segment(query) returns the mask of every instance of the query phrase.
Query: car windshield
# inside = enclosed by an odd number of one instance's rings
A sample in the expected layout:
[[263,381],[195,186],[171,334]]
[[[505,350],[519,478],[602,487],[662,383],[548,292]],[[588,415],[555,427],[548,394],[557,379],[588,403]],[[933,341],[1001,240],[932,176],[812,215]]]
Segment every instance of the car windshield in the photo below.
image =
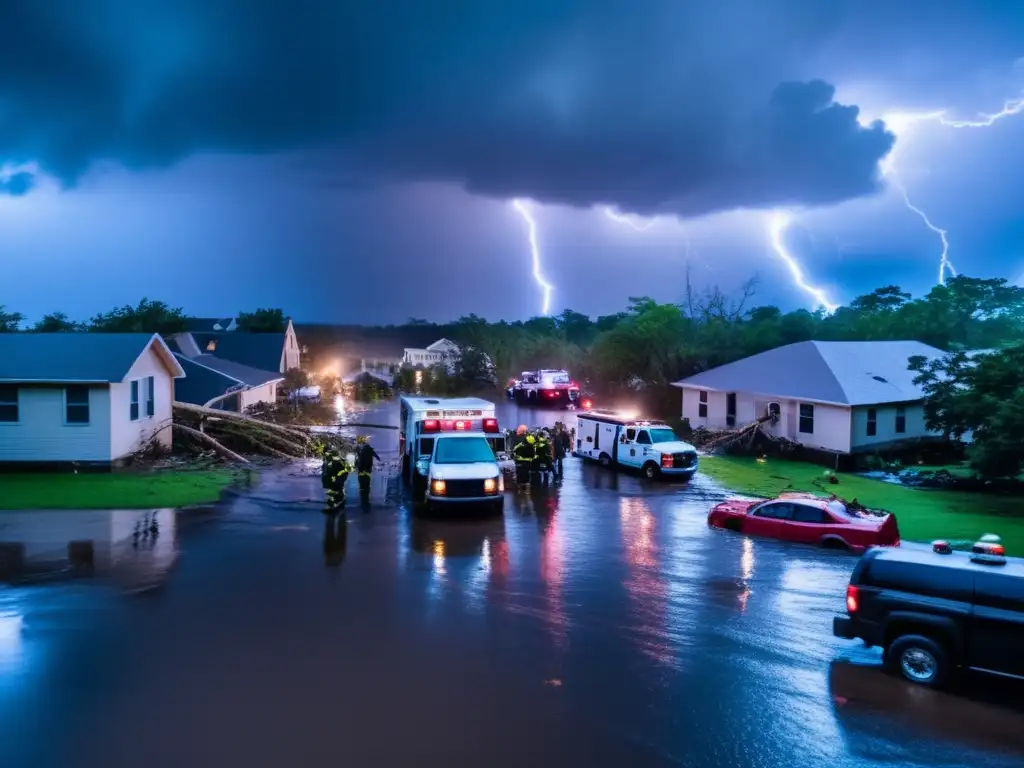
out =
[[488,462],[496,461],[495,455],[486,439],[482,437],[467,437],[463,438],[438,439],[433,462],[437,464],[462,464]]
[[678,437],[670,428],[650,428],[649,432],[653,443],[658,443],[675,442],[680,441]]
[[571,380],[568,374],[564,373],[557,373],[555,374],[550,374],[546,376],[549,381],[556,384],[568,384]]

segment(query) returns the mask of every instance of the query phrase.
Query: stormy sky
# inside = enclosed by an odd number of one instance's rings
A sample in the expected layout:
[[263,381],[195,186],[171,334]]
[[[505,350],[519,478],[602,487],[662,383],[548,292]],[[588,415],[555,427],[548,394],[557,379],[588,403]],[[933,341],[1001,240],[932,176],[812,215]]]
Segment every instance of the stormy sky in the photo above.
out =
[[[484,0],[48,0],[5,0],[0,7],[6,37],[0,58],[0,303],[34,317],[56,309],[80,318],[148,295],[201,315],[222,315],[257,306],[280,306],[299,320],[399,322],[411,316],[442,320],[473,312],[492,318],[523,318],[540,312],[542,295],[533,277],[527,225],[509,200],[529,199],[554,312],[567,307],[594,314],[618,311],[631,294],[679,301],[686,281],[730,291],[757,273],[759,300],[791,308],[816,304],[770,246],[767,222],[773,209],[790,212],[783,243],[804,269],[805,279],[836,303],[889,281],[921,293],[936,282],[942,242],[904,202],[897,182],[934,225],[948,231],[950,261],[964,274],[1018,278],[1024,270],[1024,112],[981,128],[955,125],[1024,95],[1024,7],[1009,0]],[[604,208],[655,220],[630,219],[644,231],[608,217]]]

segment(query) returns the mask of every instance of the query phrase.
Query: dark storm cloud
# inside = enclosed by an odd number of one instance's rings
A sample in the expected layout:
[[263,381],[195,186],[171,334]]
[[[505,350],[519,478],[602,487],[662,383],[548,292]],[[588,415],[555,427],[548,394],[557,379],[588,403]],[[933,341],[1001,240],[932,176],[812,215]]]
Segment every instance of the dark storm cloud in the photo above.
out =
[[[860,36],[895,41],[925,18],[936,19],[934,3],[869,0],[718,0],[714,4],[663,0],[187,0],[6,0],[2,12],[7,41],[0,54],[0,161],[35,164],[71,185],[96,162],[109,159],[133,168],[169,165],[197,153],[264,153],[322,149],[322,157],[349,177],[449,181],[490,196],[523,196],[578,205],[610,203],[632,211],[695,214],[736,207],[831,203],[871,192],[877,185],[877,163],[893,142],[882,126],[859,127],[856,108],[832,103],[833,91],[807,63],[840,72],[827,53],[853,51]],[[958,12],[961,26],[991,10],[987,4],[947,0],[943,13]],[[28,190],[23,181],[5,186],[9,193]]]

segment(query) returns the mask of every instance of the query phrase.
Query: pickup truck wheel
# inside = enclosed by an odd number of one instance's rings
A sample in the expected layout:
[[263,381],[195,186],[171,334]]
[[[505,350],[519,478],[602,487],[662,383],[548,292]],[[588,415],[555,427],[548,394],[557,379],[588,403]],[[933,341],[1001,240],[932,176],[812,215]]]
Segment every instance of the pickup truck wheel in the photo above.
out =
[[890,667],[911,682],[929,687],[937,688],[943,685],[949,674],[949,658],[945,649],[936,641],[920,635],[905,635],[895,638],[886,651],[886,660]]
[[643,468],[643,475],[649,480],[656,479],[660,474],[660,469],[654,462],[647,462]]

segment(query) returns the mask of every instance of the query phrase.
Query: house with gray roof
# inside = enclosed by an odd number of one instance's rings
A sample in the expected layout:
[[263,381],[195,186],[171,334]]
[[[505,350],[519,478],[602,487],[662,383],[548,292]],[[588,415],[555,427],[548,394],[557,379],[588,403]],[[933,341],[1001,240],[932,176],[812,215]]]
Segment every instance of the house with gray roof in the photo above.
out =
[[169,336],[168,341],[174,351],[192,359],[206,355],[261,371],[282,373],[301,366],[301,352],[293,323],[289,320],[285,331],[281,333],[250,332],[238,330],[234,319],[216,320],[200,319],[190,321],[190,331]]
[[844,454],[888,448],[920,439],[938,437],[924,426],[923,392],[913,381],[916,374],[908,369],[908,358],[919,355],[931,360],[944,356],[944,351],[916,341],[879,341],[845,342],[804,341],[779,347],[703,372],[673,384],[682,391],[682,414],[692,426],[713,429],[739,428],[771,413],[773,417],[762,426],[766,431],[815,449]]
[[184,377],[186,373],[160,335],[125,333],[9,333],[0,335],[0,463],[39,465],[70,463],[106,465],[119,462],[155,441],[169,447],[172,441],[171,426],[175,381]]
[[284,379],[280,373],[260,370],[222,359],[211,354],[201,354],[191,358],[176,352],[175,356],[186,373],[186,378],[179,383],[175,391],[177,401],[225,410],[241,412],[250,406],[263,402],[274,403],[277,397],[277,388]]

